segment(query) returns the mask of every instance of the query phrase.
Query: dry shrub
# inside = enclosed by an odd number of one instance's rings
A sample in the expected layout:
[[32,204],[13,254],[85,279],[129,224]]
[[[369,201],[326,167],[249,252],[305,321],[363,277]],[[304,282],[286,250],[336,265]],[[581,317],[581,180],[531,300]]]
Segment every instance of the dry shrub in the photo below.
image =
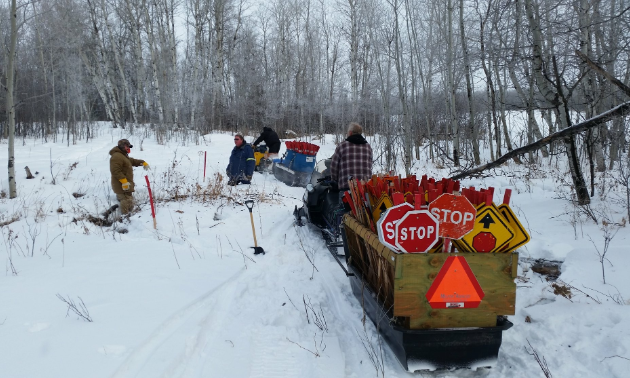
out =
[[20,220],[22,214],[16,213],[11,216],[5,218],[4,216],[0,216],[0,227],[3,227]]
[[[175,202],[187,200],[202,203],[212,203],[218,200],[233,200],[228,188],[225,184],[224,176],[218,172],[208,179],[208,183],[205,185],[199,183],[189,184],[181,184],[182,180],[174,180],[171,175],[171,180],[177,183],[166,187],[161,190],[154,190],[154,200],[157,202]],[[165,173],[164,178],[167,177]]]
[[35,204],[35,213],[34,218],[37,223],[42,222],[46,219],[48,212],[47,208],[45,208],[46,203],[43,201],[37,201]]
[[62,177],[64,181],[68,180],[71,173],[77,166],[79,163],[80,162],[75,162],[73,163],[68,165],[67,169],[66,170],[63,174]]
[[572,293],[569,287],[561,284],[553,283],[551,286],[553,287],[555,295],[559,295],[564,297],[568,299],[572,299]]

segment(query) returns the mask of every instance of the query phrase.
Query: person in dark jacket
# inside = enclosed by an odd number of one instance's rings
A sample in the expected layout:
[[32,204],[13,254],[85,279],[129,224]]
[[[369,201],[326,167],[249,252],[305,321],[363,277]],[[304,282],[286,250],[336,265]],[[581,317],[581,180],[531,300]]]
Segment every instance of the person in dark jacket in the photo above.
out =
[[254,152],[251,146],[245,142],[242,134],[236,134],[234,138],[235,147],[233,148],[226,171],[229,179],[228,184],[229,185],[233,186],[241,183],[250,185],[255,166]]
[[277,155],[279,151],[281,146],[281,142],[276,132],[268,127],[263,127],[263,131],[259,137],[254,141],[253,146],[256,147],[260,143],[261,143],[263,140],[268,148],[268,153],[271,155]]
[[120,210],[121,214],[127,214],[133,209],[133,194],[134,190],[133,167],[143,166],[145,170],[150,170],[149,166],[146,161],[129,157],[133,145],[126,139],[122,139],[118,141],[117,146],[111,149],[109,153],[111,155],[110,160],[111,184],[113,190],[120,204]]
[[349,189],[348,181],[349,177],[361,180],[367,180],[371,178],[372,174],[373,153],[370,145],[362,135],[362,128],[358,123],[353,122],[349,124],[347,139],[338,145],[332,157],[331,168],[331,176],[332,180],[337,182],[339,189],[342,193]]

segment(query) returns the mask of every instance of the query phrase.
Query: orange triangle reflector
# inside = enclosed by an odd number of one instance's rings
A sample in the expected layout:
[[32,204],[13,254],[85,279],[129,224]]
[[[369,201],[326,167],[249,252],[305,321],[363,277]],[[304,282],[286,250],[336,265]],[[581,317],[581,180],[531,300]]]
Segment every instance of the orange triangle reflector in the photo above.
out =
[[485,295],[470,267],[463,256],[449,256],[426,294],[426,297],[431,307],[435,309],[456,308],[477,308]]

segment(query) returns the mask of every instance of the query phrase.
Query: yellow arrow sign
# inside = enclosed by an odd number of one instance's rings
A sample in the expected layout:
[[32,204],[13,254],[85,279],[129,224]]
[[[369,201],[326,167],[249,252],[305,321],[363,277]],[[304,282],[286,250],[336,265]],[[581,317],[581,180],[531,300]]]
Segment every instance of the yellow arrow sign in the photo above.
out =
[[478,209],[474,229],[460,240],[453,240],[454,244],[461,250],[469,252],[490,253],[501,251],[514,237],[516,233],[495,207],[491,206],[484,206]]
[[382,213],[384,212],[389,208],[393,206],[393,204],[391,200],[387,194],[383,193],[380,198],[373,207],[372,210],[372,214],[373,218],[372,218],[375,222],[379,220]]

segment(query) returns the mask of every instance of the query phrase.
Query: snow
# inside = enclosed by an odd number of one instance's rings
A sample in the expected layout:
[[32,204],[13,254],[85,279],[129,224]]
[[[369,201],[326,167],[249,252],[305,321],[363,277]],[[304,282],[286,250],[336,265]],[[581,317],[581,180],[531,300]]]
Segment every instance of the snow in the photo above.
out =
[[[348,280],[327,251],[318,231],[312,227],[296,228],[291,212],[300,203],[304,189],[287,187],[270,175],[255,174],[251,187],[218,185],[224,195],[216,200],[183,199],[157,202],[157,230],[153,230],[143,168],[135,168],[136,196],[142,211],[114,227],[99,227],[85,220],[72,221],[88,213],[97,215],[116,202],[109,186],[108,152],[120,138],[128,138],[135,145],[131,155],[150,162],[149,178],[156,197],[181,196],[214,181],[216,173],[223,173],[233,144],[231,134],[217,133],[204,136],[198,144],[172,140],[160,146],[148,131],[139,129],[132,135],[104,124],[97,127],[95,139],[68,146],[60,138],[57,143],[28,138],[16,144],[18,199],[0,199],[0,223],[18,215],[21,219],[1,228],[0,258],[5,261],[5,274],[0,275],[0,377],[363,377],[378,376],[363,343],[378,345],[378,333],[369,321],[363,327],[361,305],[352,294]],[[594,196],[591,208],[609,226],[594,223],[565,200],[570,193],[565,184],[566,169],[553,162],[526,176],[527,168],[510,162],[492,177],[463,180],[464,186],[496,187],[495,201],[500,201],[506,188],[513,188],[512,207],[533,238],[521,251],[515,316],[508,317],[515,325],[505,332],[496,367],[488,369],[424,372],[424,377],[544,377],[530,347],[530,343],[555,377],[626,377],[630,364],[630,301],[630,256],[626,247],[629,231],[622,220],[624,209]],[[541,258],[563,262],[558,283],[571,285],[572,298],[555,294],[553,285],[531,269],[531,262]],[[388,377],[413,376],[404,370],[387,346],[383,345],[383,376]],[[242,201],[250,195],[258,199],[253,212],[257,241],[268,254],[254,256],[250,216]],[[57,295],[77,303],[85,302],[92,323],[73,314]],[[447,171],[423,160],[414,164],[415,174],[449,175]],[[604,237],[617,230],[606,253],[604,285],[598,252],[604,252]],[[323,146],[317,158],[329,157],[335,149],[332,135],[324,141],[312,141]],[[208,170],[204,185],[202,155],[207,151]],[[27,165],[37,176],[26,181],[22,168]],[[3,143],[0,166],[7,166],[6,147]],[[0,190],[8,191],[6,176],[1,176]],[[72,193],[86,194],[77,199]]]

